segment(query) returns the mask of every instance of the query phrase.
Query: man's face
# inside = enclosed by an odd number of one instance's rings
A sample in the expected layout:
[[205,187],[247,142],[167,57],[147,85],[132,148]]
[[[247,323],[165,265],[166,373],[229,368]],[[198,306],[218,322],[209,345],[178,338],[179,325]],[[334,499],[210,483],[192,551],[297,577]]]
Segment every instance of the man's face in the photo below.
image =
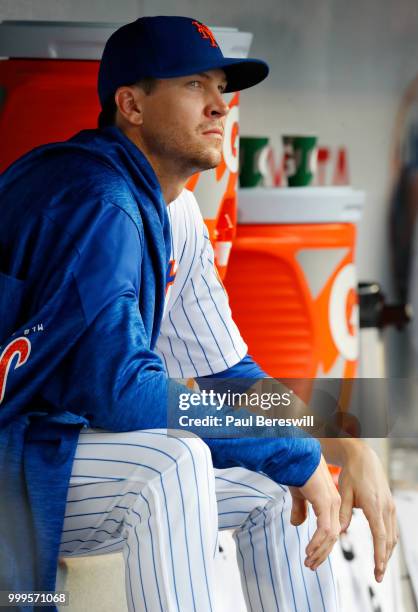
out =
[[158,80],[155,88],[152,93],[142,98],[141,103],[143,120],[140,128],[140,138],[146,150],[155,158],[164,163],[175,163],[181,173],[188,175],[217,166],[221,160],[225,117],[228,111],[228,107],[223,97],[223,92],[226,85],[224,70],[217,69],[190,76]]

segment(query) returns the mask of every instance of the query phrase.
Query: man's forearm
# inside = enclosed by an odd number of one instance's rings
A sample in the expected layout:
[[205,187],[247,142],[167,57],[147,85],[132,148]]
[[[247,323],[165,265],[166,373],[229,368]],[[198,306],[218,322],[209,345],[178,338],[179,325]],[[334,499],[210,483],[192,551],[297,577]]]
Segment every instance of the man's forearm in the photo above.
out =
[[328,463],[340,466],[344,466],[347,460],[353,453],[363,450],[367,445],[363,440],[350,438],[318,438],[321,445],[323,454]]

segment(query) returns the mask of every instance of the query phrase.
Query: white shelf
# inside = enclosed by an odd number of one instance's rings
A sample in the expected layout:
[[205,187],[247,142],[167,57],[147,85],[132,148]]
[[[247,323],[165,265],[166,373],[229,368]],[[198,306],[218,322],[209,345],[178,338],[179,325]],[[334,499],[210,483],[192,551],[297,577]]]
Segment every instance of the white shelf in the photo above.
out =
[[365,202],[365,192],[347,187],[297,187],[295,188],[243,188],[238,191],[238,223],[243,224],[275,224],[308,223],[357,223],[361,218]]

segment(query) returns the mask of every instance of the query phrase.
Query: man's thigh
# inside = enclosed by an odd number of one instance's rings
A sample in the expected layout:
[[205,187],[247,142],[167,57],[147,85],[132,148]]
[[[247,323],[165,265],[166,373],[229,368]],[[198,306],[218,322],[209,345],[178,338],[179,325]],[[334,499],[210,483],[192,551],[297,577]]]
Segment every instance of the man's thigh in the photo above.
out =
[[[123,547],[126,527],[141,507],[152,529],[157,530],[156,516],[149,520],[149,515],[155,512],[155,499],[161,500],[161,513],[168,515],[159,517],[160,524],[158,528],[167,531],[167,538],[176,526],[172,524],[178,509],[184,506],[186,498],[206,498],[211,492],[214,498],[214,479],[209,450],[200,439],[192,438],[184,440],[168,435],[165,430],[149,430],[121,433],[86,429],[80,433],[69,485],[60,551],[61,555],[82,555],[119,550]],[[214,519],[216,522],[216,507],[214,502]]]

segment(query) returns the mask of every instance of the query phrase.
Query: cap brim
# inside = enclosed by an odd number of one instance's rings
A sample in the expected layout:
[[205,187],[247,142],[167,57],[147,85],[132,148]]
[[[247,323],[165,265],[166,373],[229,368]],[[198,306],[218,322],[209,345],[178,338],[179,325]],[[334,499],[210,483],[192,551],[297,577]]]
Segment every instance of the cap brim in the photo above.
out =
[[216,67],[225,70],[227,81],[227,86],[225,90],[225,93],[239,91],[249,88],[263,81],[269,75],[269,67],[264,61],[256,59],[242,59],[224,58],[224,63]]
[[221,69],[225,71],[227,82],[225,93],[240,91],[258,84],[266,78],[269,72],[269,67],[264,61],[256,59],[246,58],[218,58],[217,61],[210,62],[202,64],[189,64],[186,68],[182,67],[178,70],[174,69],[169,71],[159,72],[157,71],[150,75],[156,78],[170,78],[195,74],[214,69]]

